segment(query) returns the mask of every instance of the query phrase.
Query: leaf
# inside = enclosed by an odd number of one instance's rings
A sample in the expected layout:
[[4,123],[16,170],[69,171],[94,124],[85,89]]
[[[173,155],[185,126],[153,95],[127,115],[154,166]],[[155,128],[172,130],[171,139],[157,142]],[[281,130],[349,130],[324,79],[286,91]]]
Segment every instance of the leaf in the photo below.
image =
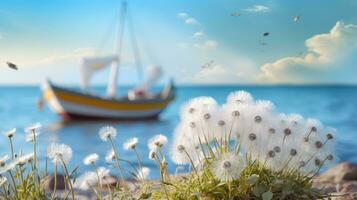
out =
[[253,174],[249,177],[248,177],[247,181],[250,185],[254,185],[259,179],[259,175],[255,174]]
[[262,194],[262,199],[265,200],[271,200],[273,197],[273,193],[270,191],[268,191]]

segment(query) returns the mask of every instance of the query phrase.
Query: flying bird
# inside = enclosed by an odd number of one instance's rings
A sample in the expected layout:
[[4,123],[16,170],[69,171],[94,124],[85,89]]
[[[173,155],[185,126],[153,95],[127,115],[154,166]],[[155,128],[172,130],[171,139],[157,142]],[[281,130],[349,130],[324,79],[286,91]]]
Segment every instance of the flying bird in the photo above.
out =
[[293,20],[294,22],[298,22],[300,20],[300,16],[298,15],[296,16],[294,16]]
[[9,68],[16,70],[18,70],[18,68],[16,64],[10,62],[6,62],[6,64],[7,64]]
[[214,62],[212,59],[211,61],[210,61],[202,66],[200,67],[203,69],[212,69]]
[[265,32],[263,35],[265,37],[269,35],[270,33],[269,32]]

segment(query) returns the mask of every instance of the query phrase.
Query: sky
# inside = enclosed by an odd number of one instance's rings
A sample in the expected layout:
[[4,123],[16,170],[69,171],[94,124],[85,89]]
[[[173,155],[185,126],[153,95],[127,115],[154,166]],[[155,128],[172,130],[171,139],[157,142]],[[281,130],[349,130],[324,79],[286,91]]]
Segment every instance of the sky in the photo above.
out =
[[[173,78],[177,84],[353,84],[357,84],[357,0],[301,0],[297,1],[275,0],[262,1],[246,0],[128,0],[128,8],[139,47],[142,62],[145,69],[152,65],[160,65],[165,73],[163,81]],[[116,34],[121,1],[114,0],[0,0],[0,85],[37,85],[49,79],[58,84],[75,85],[80,83],[80,62],[83,57],[112,54]],[[119,77],[119,82],[123,84],[137,84],[138,80],[130,38],[126,26]],[[109,67],[93,76],[91,82],[95,85],[102,85],[108,83]],[[19,68],[18,72],[5,66],[6,61],[15,62]],[[298,21],[293,19],[299,15]],[[262,36],[268,32],[269,36]]]

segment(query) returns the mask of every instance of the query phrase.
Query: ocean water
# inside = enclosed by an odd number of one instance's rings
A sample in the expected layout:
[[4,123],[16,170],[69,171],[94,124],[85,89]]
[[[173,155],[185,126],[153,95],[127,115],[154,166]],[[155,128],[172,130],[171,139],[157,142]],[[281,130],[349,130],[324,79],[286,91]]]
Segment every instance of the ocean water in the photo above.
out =
[[[98,121],[64,122],[46,107],[41,113],[37,108],[36,103],[40,95],[40,90],[36,87],[0,87],[0,129],[2,133],[11,128],[17,128],[17,132],[14,138],[15,149],[30,152],[32,148],[31,144],[26,143],[23,128],[34,122],[40,122],[43,126],[39,140],[40,163],[44,164],[46,145],[52,142],[65,143],[72,147],[74,155],[70,163],[71,168],[79,165],[80,173],[91,169],[82,162],[86,154],[98,153],[101,158],[98,165],[107,166],[104,159],[106,153],[109,149],[109,145],[101,141],[98,136],[98,130],[105,125],[112,125],[118,129],[118,136],[115,141],[121,156],[128,160],[135,162],[135,154],[122,150],[122,143],[129,138],[134,136],[139,138],[138,151],[142,158],[144,165],[152,169],[151,178],[158,178],[158,173],[154,164],[147,158],[148,152],[146,143],[149,138],[158,133],[166,135],[171,138],[173,131],[179,120],[179,114],[180,106],[188,99],[199,96],[212,96],[220,103],[224,103],[226,97],[230,92],[238,90],[245,90],[249,92],[257,99],[264,99],[272,101],[280,112],[299,113],[306,117],[318,118],[326,125],[337,128],[338,132],[336,136],[337,142],[337,151],[340,161],[357,162],[357,87],[347,86],[265,86],[258,87],[254,86],[226,86],[218,87],[208,86],[200,87],[177,87],[177,99],[161,115],[159,120],[151,121],[126,122],[114,121]],[[9,153],[9,144],[6,136],[0,135],[0,156]],[[106,88],[96,88],[96,92],[103,92]],[[175,166],[170,162],[170,170],[174,172]]]

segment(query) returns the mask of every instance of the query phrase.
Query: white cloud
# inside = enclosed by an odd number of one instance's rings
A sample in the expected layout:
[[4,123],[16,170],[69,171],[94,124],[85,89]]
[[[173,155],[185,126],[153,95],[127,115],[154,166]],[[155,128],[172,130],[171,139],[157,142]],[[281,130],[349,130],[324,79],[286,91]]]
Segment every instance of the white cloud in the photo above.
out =
[[261,13],[265,12],[269,12],[271,9],[269,7],[261,5],[254,5],[253,7],[245,9],[245,11],[252,12],[261,12]]
[[264,64],[261,68],[261,73],[259,76],[260,81],[270,81],[280,83],[280,82],[289,83],[312,82],[319,80],[321,73],[328,74],[329,70],[340,67],[343,67],[343,63],[353,58],[357,50],[357,25],[350,24],[346,26],[343,22],[338,21],[329,33],[316,35],[306,40],[305,45],[307,49],[307,52],[305,56],[297,57],[294,56],[281,58],[271,63]]
[[208,40],[202,43],[201,44],[197,43],[193,45],[196,48],[206,50],[213,50],[217,48],[218,44],[218,42],[214,40]]
[[204,35],[205,34],[201,31],[197,31],[199,32],[196,32],[192,35],[195,37],[200,37]]
[[187,18],[190,16],[188,14],[184,12],[181,12],[177,14],[177,17],[182,18]]
[[198,24],[198,21],[194,18],[191,17],[185,20],[186,25],[187,24],[193,25]]

